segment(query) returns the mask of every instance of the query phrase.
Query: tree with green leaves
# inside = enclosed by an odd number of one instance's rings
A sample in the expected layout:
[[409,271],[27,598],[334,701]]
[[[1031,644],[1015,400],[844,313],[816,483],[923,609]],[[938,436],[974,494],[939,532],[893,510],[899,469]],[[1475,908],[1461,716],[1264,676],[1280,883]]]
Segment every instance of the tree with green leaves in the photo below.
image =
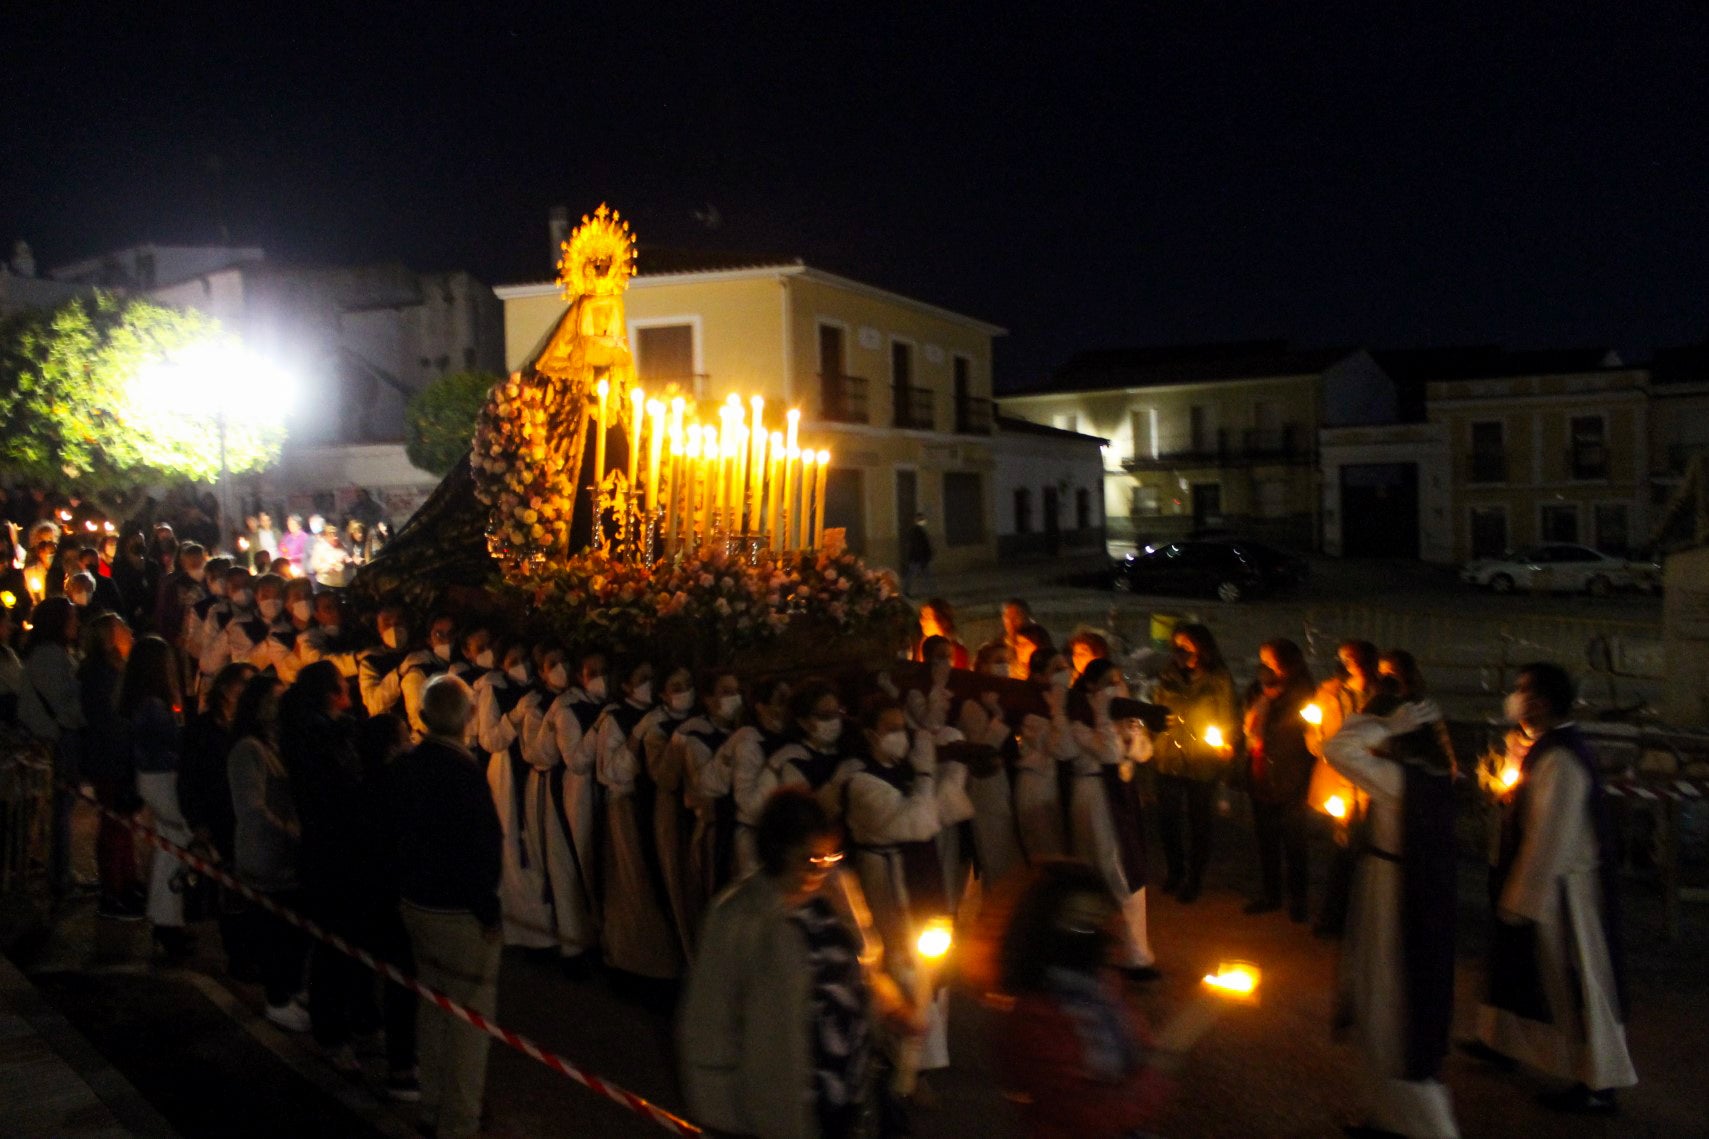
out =
[[406,409],[406,454],[413,465],[434,475],[443,476],[469,453],[478,415],[491,390],[501,377],[479,372],[464,371],[447,374],[430,383],[412,397]]
[[263,468],[276,462],[286,431],[281,417],[225,416],[223,462],[220,423],[224,398],[244,377],[220,371],[243,359],[234,337],[204,313],[98,292],[49,309],[26,310],[0,319],[0,469],[27,483],[88,498],[116,511],[135,493],[176,478],[204,481]]

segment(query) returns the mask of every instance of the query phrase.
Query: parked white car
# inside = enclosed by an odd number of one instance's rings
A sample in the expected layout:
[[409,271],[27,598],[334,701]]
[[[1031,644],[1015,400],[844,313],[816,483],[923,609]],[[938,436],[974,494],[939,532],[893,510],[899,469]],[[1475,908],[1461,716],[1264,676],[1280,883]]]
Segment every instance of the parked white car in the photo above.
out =
[[1577,544],[1553,543],[1510,552],[1498,558],[1476,559],[1465,564],[1460,575],[1462,581],[1503,594],[1518,589],[1541,592],[1582,592],[1602,597],[1618,589],[1657,589],[1660,581],[1660,567],[1654,563],[1626,561]]

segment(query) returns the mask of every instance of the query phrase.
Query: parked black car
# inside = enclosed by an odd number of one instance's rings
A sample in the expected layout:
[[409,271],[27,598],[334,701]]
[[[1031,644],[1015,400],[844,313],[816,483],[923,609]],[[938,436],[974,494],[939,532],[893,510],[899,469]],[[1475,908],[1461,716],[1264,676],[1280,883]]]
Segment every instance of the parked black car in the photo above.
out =
[[1210,595],[1226,602],[1284,591],[1298,584],[1306,575],[1306,563],[1272,547],[1245,540],[1184,540],[1160,545],[1131,554],[1114,568],[1114,587],[1132,592],[1174,595]]

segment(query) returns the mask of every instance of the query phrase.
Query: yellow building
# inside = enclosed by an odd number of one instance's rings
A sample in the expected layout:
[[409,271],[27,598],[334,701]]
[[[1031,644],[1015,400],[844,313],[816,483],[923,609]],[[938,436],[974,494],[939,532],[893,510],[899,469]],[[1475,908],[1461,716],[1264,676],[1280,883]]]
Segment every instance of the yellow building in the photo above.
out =
[[1547,542],[1585,544],[1617,555],[1643,543],[1648,526],[1651,432],[1647,371],[1623,366],[1613,352],[1515,353],[1504,356],[1497,373],[1430,381],[1426,416],[1444,430],[1451,461],[1452,536],[1455,559],[1495,555],[1509,549]]
[[[936,551],[935,570],[949,571],[992,562],[996,555],[992,484],[992,342],[1004,329],[930,304],[812,268],[799,261],[679,269],[644,251],[625,295],[629,340],[641,380],[651,389],[674,383],[701,401],[721,402],[727,394],[762,395],[770,408],[800,407],[802,442],[832,452],[827,489],[827,525],[846,528],[851,546],[875,564],[898,565],[901,536],[917,510],[925,513]],[[507,368],[515,369],[530,359],[566,308],[555,283],[503,285],[494,290],[503,303]]]
[[1372,421],[1392,414],[1393,388],[1366,353],[1341,349],[1299,350],[1277,341],[1205,346],[1109,350],[1078,354],[1041,388],[1002,397],[1003,415],[1105,437],[1105,509],[1111,536],[1148,541],[1223,527],[1305,548],[1313,547],[1317,501],[1317,432],[1324,425]]

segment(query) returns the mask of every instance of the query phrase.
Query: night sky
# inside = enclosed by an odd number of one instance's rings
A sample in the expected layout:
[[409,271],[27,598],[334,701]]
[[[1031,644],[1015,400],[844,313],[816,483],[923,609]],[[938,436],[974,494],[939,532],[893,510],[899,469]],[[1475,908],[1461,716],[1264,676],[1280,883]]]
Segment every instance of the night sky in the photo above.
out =
[[27,238],[45,267],[140,241],[211,242],[221,233],[298,264],[399,259],[418,269],[465,268],[494,283],[547,278],[547,207],[566,202],[578,216],[605,199],[633,219],[643,245],[785,254],[1009,327],[998,347],[998,385],[1030,384],[1079,348],[1279,336],[1310,344],[1613,344],[1632,354],[1709,335],[1709,4],[1424,4],[1409,16],[1382,2],[1055,4],[1001,17],[987,4],[492,4],[341,4],[323,9],[243,1],[217,5],[40,3],[0,5],[0,241]]

